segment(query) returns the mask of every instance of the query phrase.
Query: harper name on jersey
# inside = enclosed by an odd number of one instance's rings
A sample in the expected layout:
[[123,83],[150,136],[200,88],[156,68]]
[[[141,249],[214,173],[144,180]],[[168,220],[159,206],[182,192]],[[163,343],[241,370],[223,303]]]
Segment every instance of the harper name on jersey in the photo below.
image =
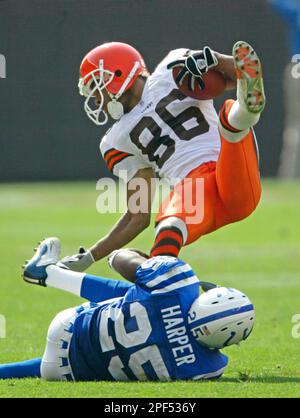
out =
[[[172,306],[169,308],[162,309],[161,312],[165,330],[171,347],[173,347],[172,352],[176,361],[177,367],[185,363],[195,363],[196,359],[193,349],[192,344],[190,344],[188,335],[187,334],[187,330],[184,323],[183,315],[179,304],[176,306]],[[185,353],[190,353],[186,355]]]
[[106,133],[101,142],[100,149],[110,171],[117,176],[129,181],[141,168],[152,167],[160,177],[168,179],[173,184],[185,178],[188,173],[205,162],[217,161],[220,150],[220,139],[218,131],[218,118],[212,100],[199,101],[184,95],[178,88],[173,78],[172,71],[167,69],[167,64],[183,56],[187,49],[177,49],[169,53],[148,78],[143,91],[141,100],[130,112],[126,114]]
[[137,270],[137,281],[128,291],[124,297],[109,301],[80,308],[72,329],[72,336],[69,351],[69,360],[74,380],[118,380],[125,381],[138,380],[142,381],[149,380],[167,381],[181,379],[207,379],[221,376],[229,360],[217,350],[212,350],[201,346],[192,335],[188,322],[188,312],[192,304],[199,295],[199,281],[189,265],[173,257],[155,257],[142,264]]

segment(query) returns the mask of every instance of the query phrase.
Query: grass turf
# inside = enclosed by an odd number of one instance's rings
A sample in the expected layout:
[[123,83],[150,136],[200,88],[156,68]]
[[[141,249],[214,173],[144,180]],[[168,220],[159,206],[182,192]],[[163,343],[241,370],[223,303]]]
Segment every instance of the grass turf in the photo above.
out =
[[[172,398],[201,397],[300,397],[299,339],[292,339],[292,315],[300,314],[299,295],[300,221],[300,184],[265,181],[263,199],[257,211],[245,221],[226,227],[182,250],[181,257],[192,265],[200,278],[246,291],[256,306],[256,327],[250,339],[239,347],[231,347],[224,351],[230,356],[230,362],[223,379],[214,382],[132,383],[48,383],[35,379],[0,381],[0,397],[168,397]],[[59,236],[62,241],[64,255],[74,253],[80,244],[89,245],[106,233],[119,215],[101,215],[96,212],[95,204],[98,193],[92,183],[51,184],[5,184],[0,186],[0,222],[1,238],[0,291],[1,297],[0,314],[6,316],[7,338],[0,338],[0,363],[19,361],[42,356],[46,332],[51,319],[58,311],[82,303],[80,299],[59,291],[26,285],[21,279],[20,265],[32,255],[32,249],[40,239],[46,236]],[[150,228],[134,241],[134,246],[148,250],[153,240],[153,229]],[[102,261],[89,270],[96,274],[117,277]]]

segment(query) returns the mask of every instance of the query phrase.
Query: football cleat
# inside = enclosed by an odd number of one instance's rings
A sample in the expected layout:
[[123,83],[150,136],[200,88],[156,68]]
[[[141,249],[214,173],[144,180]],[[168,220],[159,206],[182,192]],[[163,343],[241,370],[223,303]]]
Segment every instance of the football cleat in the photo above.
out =
[[48,276],[46,270],[49,265],[56,264],[60,257],[61,246],[59,238],[47,238],[40,243],[34,255],[23,267],[23,278],[26,282],[46,287],[46,280]]
[[233,47],[233,54],[232,52],[238,82],[237,95],[238,101],[242,104],[244,104],[250,113],[261,113],[265,106],[266,100],[265,96],[263,79],[261,62],[258,56],[252,47],[247,43],[243,41],[238,41]]

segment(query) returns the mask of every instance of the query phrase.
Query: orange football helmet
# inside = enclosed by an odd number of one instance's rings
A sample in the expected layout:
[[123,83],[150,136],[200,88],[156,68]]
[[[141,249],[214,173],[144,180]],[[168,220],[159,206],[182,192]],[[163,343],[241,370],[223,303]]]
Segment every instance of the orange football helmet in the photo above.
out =
[[[97,125],[102,125],[106,123],[108,119],[107,113],[103,110],[104,98],[102,91],[105,88],[111,99],[107,106],[108,112],[113,119],[118,120],[124,113],[123,105],[118,100],[124,92],[128,91],[139,75],[148,75],[148,71],[146,67],[142,56],[137,50],[128,44],[117,42],[110,42],[98,46],[90,51],[83,59],[80,66],[79,91],[86,99],[84,104],[84,108],[89,118]],[[100,95],[100,105],[98,106],[94,103],[94,99],[96,90]]]

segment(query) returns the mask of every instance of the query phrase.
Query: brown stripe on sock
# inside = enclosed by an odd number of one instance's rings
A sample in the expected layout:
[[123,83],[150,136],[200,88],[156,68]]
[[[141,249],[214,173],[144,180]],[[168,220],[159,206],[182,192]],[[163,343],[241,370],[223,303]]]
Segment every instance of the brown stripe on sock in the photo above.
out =
[[233,133],[239,133],[242,131],[237,129],[236,129],[229,124],[227,116],[227,106],[223,106],[223,108],[220,113],[219,117],[221,124],[223,127],[225,129]]

